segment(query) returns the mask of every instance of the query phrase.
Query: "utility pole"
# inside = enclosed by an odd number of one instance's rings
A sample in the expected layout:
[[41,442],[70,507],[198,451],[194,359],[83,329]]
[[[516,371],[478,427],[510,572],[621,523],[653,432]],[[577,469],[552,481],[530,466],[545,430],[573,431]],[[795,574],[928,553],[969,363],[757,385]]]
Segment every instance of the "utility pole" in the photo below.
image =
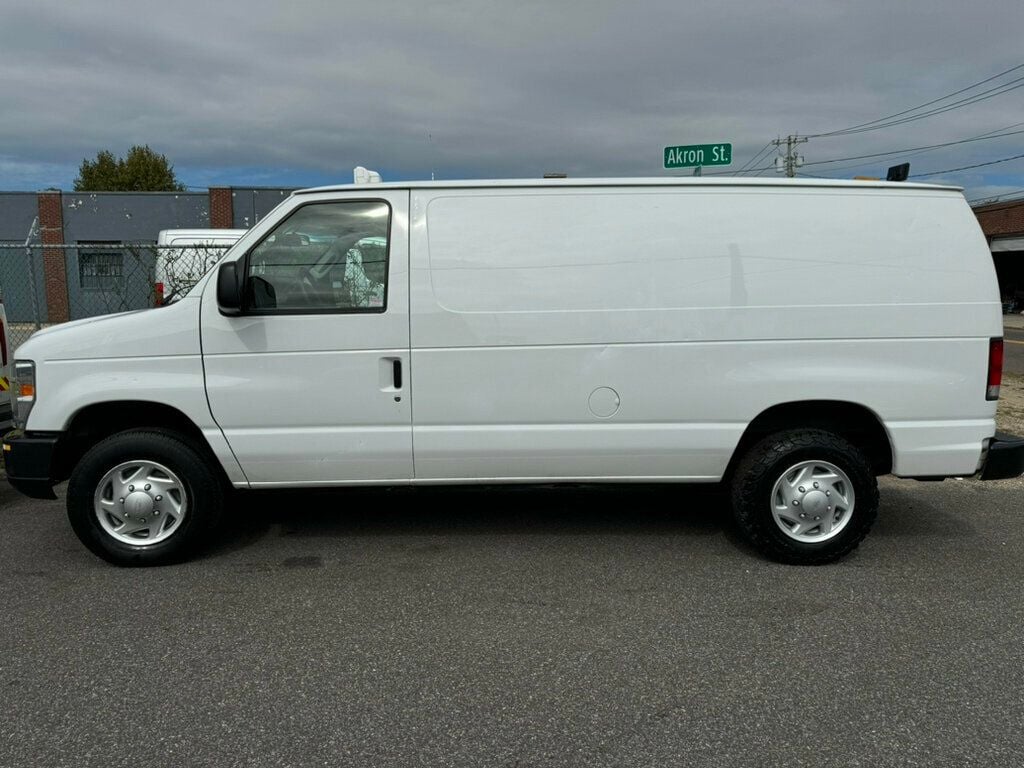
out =
[[776,172],[785,172],[787,176],[791,178],[795,176],[797,168],[803,165],[803,157],[796,154],[796,146],[802,143],[806,143],[809,139],[805,137],[801,138],[796,135],[789,135],[785,140],[777,139],[772,142],[775,146],[781,148],[784,143],[786,145],[785,155],[779,155],[776,159]]

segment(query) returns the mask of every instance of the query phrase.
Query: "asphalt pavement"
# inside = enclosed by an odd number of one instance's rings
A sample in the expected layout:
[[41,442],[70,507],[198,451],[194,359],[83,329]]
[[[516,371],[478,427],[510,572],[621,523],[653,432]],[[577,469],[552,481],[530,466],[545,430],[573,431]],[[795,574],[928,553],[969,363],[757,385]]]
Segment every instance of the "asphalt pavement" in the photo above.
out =
[[702,489],[440,490],[252,494],[240,496],[225,533],[211,550],[188,564],[149,570],[119,570],[91,556],[72,535],[59,502],[31,502],[0,484],[0,513],[7,527],[0,543],[0,682],[0,766],[434,766],[1016,766],[1024,753],[1024,483],[885,481],[879,523],[859,550],[839,564],[811,569],[768,563],[734,540],[723,525],[723,496]]
[[1007,325],[1004,329],[1004,371],[1024,376],[1024,328],[1011,327]]

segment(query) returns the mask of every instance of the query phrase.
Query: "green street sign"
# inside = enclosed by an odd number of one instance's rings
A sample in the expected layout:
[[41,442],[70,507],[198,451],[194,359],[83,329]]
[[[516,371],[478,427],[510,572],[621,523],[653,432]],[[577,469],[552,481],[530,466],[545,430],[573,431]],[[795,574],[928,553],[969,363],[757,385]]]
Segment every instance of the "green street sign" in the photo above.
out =
[[732,143],[718,143],[714,144],[674,146],[664,148],[664,169],[671,169],[704,166],[727,165],[731,163],[732,151]]

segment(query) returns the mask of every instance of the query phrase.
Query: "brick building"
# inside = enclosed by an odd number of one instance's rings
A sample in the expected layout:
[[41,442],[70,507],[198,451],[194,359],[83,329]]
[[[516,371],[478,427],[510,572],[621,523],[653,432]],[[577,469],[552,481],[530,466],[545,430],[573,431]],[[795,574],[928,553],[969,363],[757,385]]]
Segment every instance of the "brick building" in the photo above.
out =
[[[250,228],[291,193],[292,188],[214,187],[205,192],[162,192],[144,193],[43,191],[38,193],[0,192],[0,288],[8,316],[13,321],[62,322],[109,311],[109,302],[95,282],[97,270],[117,269],[122,294],[132,297],[132,307],[145,305],[151,292],[152,264],[132,264],[133,270],[113,263],[119,259],[128,264],[127,256],[115,246],[122,243],[155,244],[160,230],[175,228]],[[20,246],[28,240],[35,246],[30,255]]]
[[975,207],[974,211],[989,243],[999,280],[1000,288],[1004,300],[1016,299],[1018,303],[1018,312],[1024,310],[1024,199],[1007,202],[997,202]]

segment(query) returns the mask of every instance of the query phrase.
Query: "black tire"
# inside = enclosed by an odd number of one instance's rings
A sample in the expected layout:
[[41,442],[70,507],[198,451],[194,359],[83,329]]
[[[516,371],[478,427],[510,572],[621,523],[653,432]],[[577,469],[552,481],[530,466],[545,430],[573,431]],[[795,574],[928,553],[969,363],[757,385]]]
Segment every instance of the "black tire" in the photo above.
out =
[[[196,451],[178,433],[155,430],[133,430],[115,434],[99,442],[85,453],[72,472],[67,491],[67,512],[73,530],[87,548],[101,558],[119,566],[143,566],[162,565],[184,560],[209,541],[220,520],[224,508],[225,490],[222,480],[213,467],[213,459]],[[121,463],[138,460],[154,461],[173,471],[185,486],[188,502],[187,510],[176,530],[165,539],[150,545],[133,545],[118,540],[102,528],[94,510],[94,495],[100,482],[107,473]]]
[[[877,480],[867,459],[860,449],[836,434],[820,429],[801,429],[776,433],[765,438],[752,447],[740,461],[732,477],[731,492],[733,519],[740,535],[761,553],[774,560],[789,564],[814,565],[832,562],[854,550],[868,533],[877,516],[878,504]],[[784,532],[772,515],[772,492],[776,482],[787,469],[802,461],[828,461],[845,473],[852,483],[855,495],[849,520],[834,538],[814,543],[799,541]]]

